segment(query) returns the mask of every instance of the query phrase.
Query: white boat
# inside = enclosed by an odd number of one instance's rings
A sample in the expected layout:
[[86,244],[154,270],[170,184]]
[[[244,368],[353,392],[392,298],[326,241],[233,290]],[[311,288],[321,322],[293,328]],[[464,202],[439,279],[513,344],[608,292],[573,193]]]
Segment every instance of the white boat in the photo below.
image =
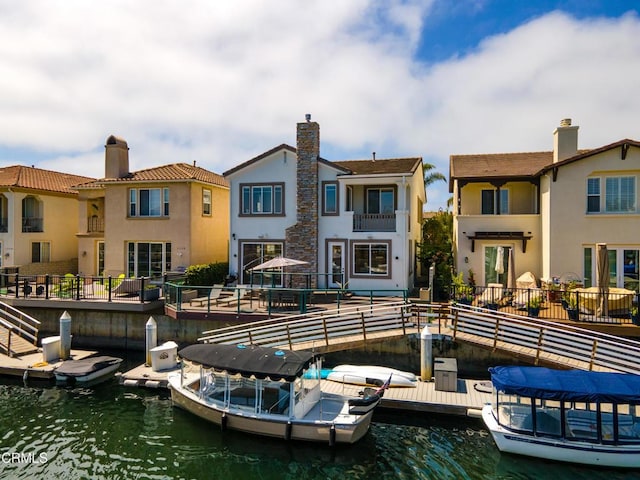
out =
[[555,370],[539,367],[495,367],[490,369],[493,388],[492,403],[485,406],[482,413],[483,419],[500,451],[530,456],[550,460],[608,467],[640,468],[640,376],[632,374],[593,372],[577,370]]
[[57,382],[66,383],[90,383],[94,384],[107,379],[118,369],[122,361],[120,358],[107,356],[94,356],[83,359],[75,360],[67,360],[61,363],[54,371]]
[[179,355],[183,362],[181,370],[167,375],[173,404],[227,429],[283,439],[324,442],[331,445],[339,443],[354,443],[363,437],[368,431],[374,409],[379,403],[385,387],[364,390],[362,397],[350,397],[321,391],[321,363],[309,352],[299,352],[256,346],[209,344],[195,344],[180,350]]
[[417,378],[415,374],[387,367],[371,365],[349,365],[345,364],[336,366],[328,372],[326,378],[331,381],[359,385],[370,385],[381,386],[390,379],[389,387],[416,387]]

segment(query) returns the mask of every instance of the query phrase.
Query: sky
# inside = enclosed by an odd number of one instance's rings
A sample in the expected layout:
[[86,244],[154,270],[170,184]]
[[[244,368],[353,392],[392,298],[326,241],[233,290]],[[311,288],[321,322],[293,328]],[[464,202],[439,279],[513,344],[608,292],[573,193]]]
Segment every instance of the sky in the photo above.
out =
[[[579,127],[579,148],[594,148],[627,138],[640,140],[640,2],[629,0],[271,0],[103,0],[94,3],[83,0],[0,0],[0,166],[20,164],[98,178],[104,177],[104,143],[112,133],[128,141],[131,171],[177,162],[193,163],[219,174],[284,142],[295,147],[295,126],[309,114],[320,124],[321,156],[328,160],[380,158],[419,157],[448,177],[450,154],[551,151],[553,131],[565,117]],[[450,196],[446,181],[429,186],[427,210],[444,209]]]

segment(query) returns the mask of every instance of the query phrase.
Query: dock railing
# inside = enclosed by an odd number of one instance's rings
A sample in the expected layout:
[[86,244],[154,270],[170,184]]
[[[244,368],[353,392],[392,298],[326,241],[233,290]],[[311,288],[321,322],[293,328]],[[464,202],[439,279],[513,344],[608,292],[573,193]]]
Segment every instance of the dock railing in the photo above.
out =
[[404,301],[397,301],[380,304],[362,305],[345,307],[329,310],[260,321],[222,328],[203,332],[198,341],[208,343],[239,344],[251,344],[292,349],[301,348],[325,348],[344,340],[365,341],[369,338],[378,337],[392,331],[401,331],[403,335],[417,332],[418,326],[410,310],[410,304]]
[[459,338],[463,340],[477,343],[495,350],[499,349],[516,353],[534,359],[535,364],[544,363],[551,363],[588,370],[602,370],[632,373],[640,373],[640,342],[626,338],[604,334],[570,325],[560,324],[509,313],[503,311],[499,312],[484,308],[464,305],[450,305],[450,315],[445,319],[447,331],[452,332],[453,339]]
[[34,318],[7,304],[0,302],[0,326],[7,330],[7,339],[5,345],[3,341],[2,347],[6,350],[7,355],[13,356],[12,341],[12,336],[16,335],[34,346],[37,345],[40,322]]

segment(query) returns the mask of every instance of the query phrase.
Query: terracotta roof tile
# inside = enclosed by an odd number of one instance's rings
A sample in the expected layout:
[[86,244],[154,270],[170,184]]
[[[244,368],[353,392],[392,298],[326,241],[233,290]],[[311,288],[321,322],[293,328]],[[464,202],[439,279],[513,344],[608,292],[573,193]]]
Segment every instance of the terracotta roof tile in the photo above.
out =
[[[128,177],[118,178],[106,178],[100,179],[92,183],[95,185],[103,185],[112,183],[127,182],[152,182],[196,180],[201,182],[228,188],[229,184],[222,176],[205,169],[185,163],[177,163],[131,172]],[[93,185],[83,185],[83,187],[90,187]]]
[[69,194],[77,194],[76,190],[72,188],[75,185],[95,180],[94,178],[75,175],[19,165],[0,168],[0,186],[9,187],[24,188]]

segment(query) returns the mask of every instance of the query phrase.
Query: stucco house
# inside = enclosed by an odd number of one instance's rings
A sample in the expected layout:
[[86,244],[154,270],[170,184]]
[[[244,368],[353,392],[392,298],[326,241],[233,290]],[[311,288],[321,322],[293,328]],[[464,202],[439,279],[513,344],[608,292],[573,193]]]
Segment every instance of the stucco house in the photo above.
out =
[[77,260],[76,218],[68,213],[77,211],[78,193],[71,187],[78,183],[95,180],[87,177],[68,174],[32,167],[16,165],[0,168],[0,267],[19,267],[21,274],[63,274],[77,270]]
[[[564,119],[553,133],[554,151],[498,154],[454,155],[450,157],[450,191],[454,197],[453,243],[456,269],[466,275],[473,269],[477,284],[506,283],[509,268],[508,253],[513,252],[515,277],[527,271],[546,281],[555,277],[578,278],[587,286],[596,286],[596,243],[607,243],[610,267],[610,285],[638,290],[640,247],[640,215],[637,184],[640,173],[640,141],[625,139],[594,149],[578,150],[578,126],[573,126],[570,119]],[[499,249],[504,263],[502,268],[495,270]]]
[[[391,290],[390,294],[399,294],[399,290],[412,288],[417,273],[416,244],[421,238],[422,209],[426,199],[421,158],[376,159],[362,160],[329,161],[320,157],[320,127],[307,116],[307,120],[297,124],[297,147],[282,144],[225,172],[231,191],[230,229],[231,239],[229,247],[230,273],[238,276],[238,283],[249,284],[252,280],[249,269],[266,260],[279,256],[305,261],[306,265],[299,267],[287,267],[287,272],[312,273],[307,279],[297,275],[292,286],[316,288],[339,288],[348,285],[349,290]],[[282,277],[276,276],[277,285],[282,285]]]
[[129,168],[129,149],[126,140],[110,135],[105,144],[105,178],[75,186],[79,193],[79,214],[74,218],[77,235],[79,271],[84,275],[116,276],[123,274],[128,277],[148,276],[157,277],[166,272],[183,270],[190,265],[227,261],[229,230],[229,187],[223,177],[193,164],[177,163],[131,172]]

